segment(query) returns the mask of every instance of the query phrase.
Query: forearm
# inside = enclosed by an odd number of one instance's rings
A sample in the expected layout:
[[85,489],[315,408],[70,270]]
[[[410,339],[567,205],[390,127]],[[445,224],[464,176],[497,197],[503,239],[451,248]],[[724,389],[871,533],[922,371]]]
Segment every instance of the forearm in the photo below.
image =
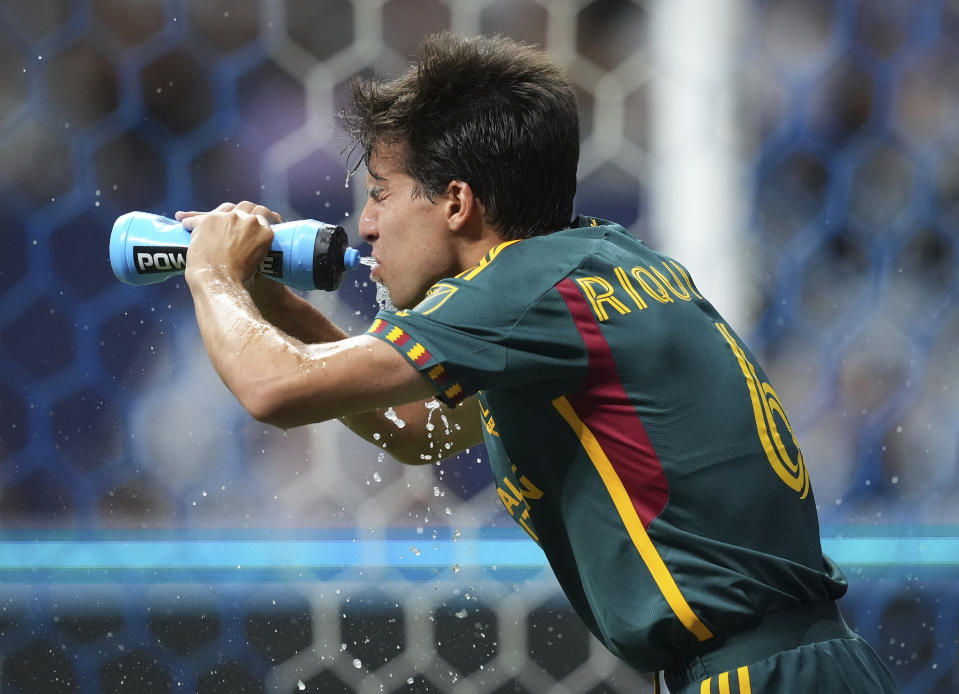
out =
[[289,335],[307,344],[329,342],[345,339],[348,335],[308,301],[282,285],[262,277],[257,277],[252,281],[251,294],[263,318]]
[[243,284],[214,267],[205,267],[198,269],[187,269],[186,278],[193,298],[198,327],[211,362],[225,384],[249,412],[259,420],[265,413],[264,384],[277,379],[278,374],[295,366],[282,363],[287,360],[295,361],[302,343],[284,332],[278,331],[262,314]]
[[392,408],[345,416],[340,418],[353,432],[383,449],[400,462],[410,465],[429,464],[448,458],[470,447],[479,445],[483,439],[478,403],[475,397],[470,397],[453,410],[432,397]]
[[438,411],[442,405],[436,400],[426,400],[390,408],[349,415],[339,419],[356,434],[381,448],[401,463],[412,465],[434,463],[459,451],[452,451],[451,436],[454,431],[448,419]]

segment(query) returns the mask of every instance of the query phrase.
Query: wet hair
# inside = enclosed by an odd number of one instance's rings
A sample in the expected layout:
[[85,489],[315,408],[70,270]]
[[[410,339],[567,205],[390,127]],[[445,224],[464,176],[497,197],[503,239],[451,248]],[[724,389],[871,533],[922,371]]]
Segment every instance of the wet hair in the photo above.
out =
[[420,44],[414,64],[397,78],[388,81],[354,79],[352,86],[352,101],[343,118],[345,128],[354,140],[353,152],[360,151],[366,165],[376,145],[400,143],[406,148],[403,169],[415,182],[414,195],[424,195],[430,200],[445,192],[451,180],[467,182],[485,207],[487,220],[506,239],[525,238],[565,228],[570,224],[580,146],[576,97],[568,75],[542,51],[501,36],[467,37],[447,31],[429,36]]

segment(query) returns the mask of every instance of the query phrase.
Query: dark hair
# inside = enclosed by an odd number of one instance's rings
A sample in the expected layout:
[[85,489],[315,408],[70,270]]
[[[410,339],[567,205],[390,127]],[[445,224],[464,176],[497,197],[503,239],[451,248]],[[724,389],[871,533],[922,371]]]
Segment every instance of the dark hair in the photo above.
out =
[[416,62],[404,73],[391,81],[353,80],[352,105],[342,118],[366,164],[376,144],[403,143],[406,150],[405,172],[416,182],[416,194],[425,194],[430,200],[444,192],[452,179],[467,182],[486,209],[487,219],[505,239],[530,237],[568,227],[571,218],[579,150],[579,134],[576,98],[570,81],[562,69],[539,50],[501,36],[469,38],[448,32],[429,35],[419,46]]

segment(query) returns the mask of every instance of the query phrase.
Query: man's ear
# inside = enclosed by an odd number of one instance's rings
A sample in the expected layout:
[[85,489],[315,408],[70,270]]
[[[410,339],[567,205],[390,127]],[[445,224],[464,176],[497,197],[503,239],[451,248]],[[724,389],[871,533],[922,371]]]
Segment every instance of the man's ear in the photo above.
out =
[[458,231],[466,227],[471,223],[482,222],[485,215],[485,209],[481,202],[476,198],[470,185],[464,181],[454,180],[448,184],[445,201],[447,224],[452,231]]

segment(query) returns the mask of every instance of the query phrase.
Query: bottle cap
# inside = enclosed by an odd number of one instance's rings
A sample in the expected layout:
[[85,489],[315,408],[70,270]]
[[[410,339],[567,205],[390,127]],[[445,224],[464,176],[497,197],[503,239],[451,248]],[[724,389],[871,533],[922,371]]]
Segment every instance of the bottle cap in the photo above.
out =
[[344,268],[348,270],[357,267],[360,263],[360,253],[358,250],[351,247],[346,247],[344,254]]

